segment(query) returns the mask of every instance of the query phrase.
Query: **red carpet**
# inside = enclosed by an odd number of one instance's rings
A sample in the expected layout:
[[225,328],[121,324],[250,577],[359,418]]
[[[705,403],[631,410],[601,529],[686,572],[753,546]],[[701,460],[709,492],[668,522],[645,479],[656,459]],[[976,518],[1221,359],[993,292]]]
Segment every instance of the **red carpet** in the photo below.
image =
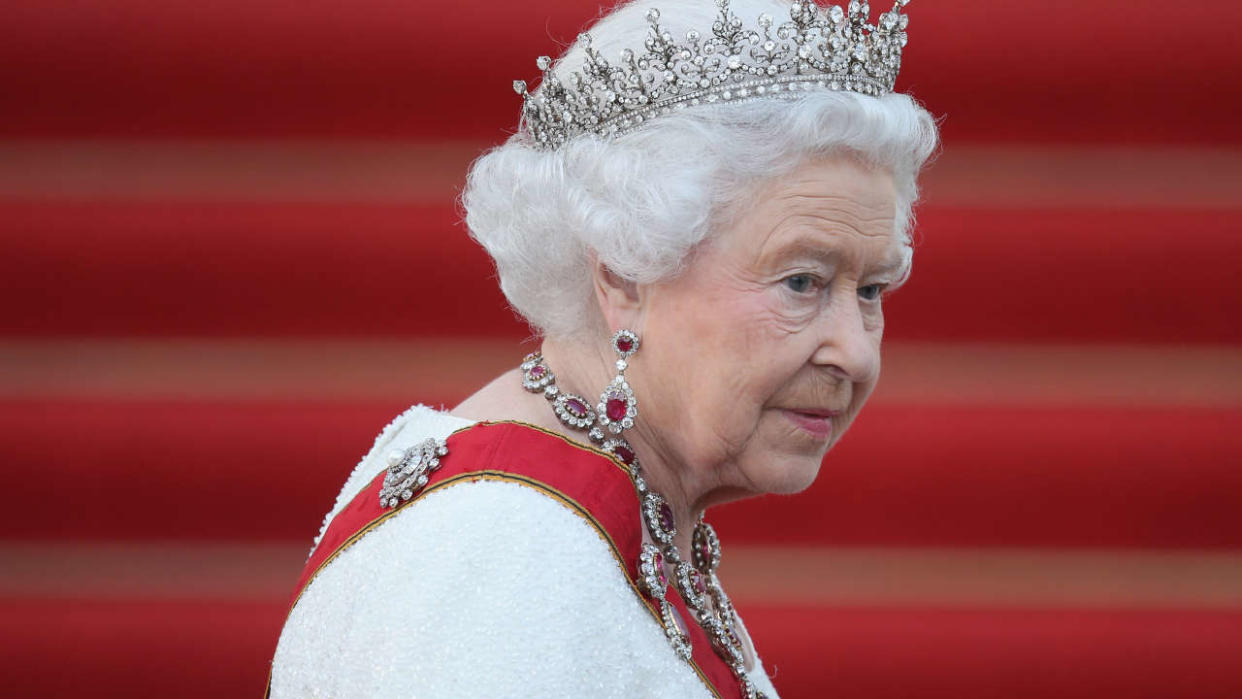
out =
[[[10,254],[0,258],[0,278],[7,292],[0,299],[0,331],[10,335],[69,336],[477,335],[523,337],[529,333],[515,318],[495,285],[490,260],[467,236],[453,205],[12,202],[0,205],[1,243]],[[945,209],[930,205],[920,210],[915,275],[886,302],[887,340],[967,340],[1236,343],[1242,340],[1242,295],[1234,292],[1237,263],[1242,257],[1242,213],[1234,211]],[[436,306],[419,305],[427,297],[437,298]]]
[[[1230,699],[1242,692],[1242,677],[1236,670],[1236,650],[1242,646],[1242,613],[1158,611],[863,609],[798,609],[745,605],[741,608],[775,683],[786,699],[830,696],[933,699],[968,696],[1014,699],[1123,697],[1131,699],[1186,697]],[[1,600],[0,634],[24,641],[8,647],[2,662],[8,696],[182,697],[186,699],[251,696],[266,679],[265,661],[285,613],[281,603]]]
[[5,677],[5,695],[30,699],[77,696],[110,697],[174,697],[195,698],[260,696],[267,676],[267,665],[286,612],[279,603],[251,603],[210,600],[190,602],[137,600],[58,600],[0,599],[0,633],[5,639],[5,653],[0,665]]
[[[954,376],[870,405],[806,494],[734,504],[712,515],[724,541],[762,552],[802,545],[885,552],[855,580],[831,567],[848,557],[820,556],[814,572],[783,588],[755,573],[741,608],[783,697],[1043,699],[1221,699],[1242,696],[1242,598],[1227,588],[1242,572],[1242,396],[1231,358],[1241,345],[1242,206],[1221,183],[1241,179],[1239,5],[1205,0],[1021,4],[979,0],[916,2],[900,87],[944,119],[945,151],[973,146],[942,193],[920,210],[913,280],[886,302],[888,342],[982,358],[1002,343],[1076,362],[1074,348],[1143,349],[1104,373],[1099,353],[1082,367],[961,361]],[[0,156],[0,205],[0,351],[14,358],[49,346],[106,370],[115,355],[97,351],[105,339],[185,340],[191,346],[281,338],[363,344],[390,337],[420,340],[442,361],[458,337],[516,345],[528,335],[495,288],[490,260],[466,236],[452,197],[467,155],[503,139],[518,115],[511,80],[536,78],[534,57],[573,37],[593,12],[578,0],[462,5],[417,2],[183,3],[10,1],[0,48]],[[74,392],[31,360],[0,367],[0,450],[6,461],[6,507],[0,510],[0,669],[6,697],[258,697],[285,610],[279,583],[281,563],[239,583],[257,541],[290,551],[308,546],[342,482],[381,426],[411,402],[454,402],[475,387],[451,378],[397,400],[348,391],[355,376],[328,377],[297,364],[266,384],[263,351],[249,368],[142,372],[143,353],[125,351],[110,390]],[[23,569],[72,549],[109,557],[110,565]],[[192,560],[213,582],[190,591],[161,568]],[[106,575],[151,569],[150,600]],[[975,579],[969,564],[1008,550],[1019,557]],[[1020,553],[1039,550],[1047,567],[1029,583]],[[215,391],[211,381],[225,375],[260,387]],[[151,382],[173,374],[183,394],[153,391]],[[414,160],[384,160],[387,144],[413,150]],[[372,148],[335,169],[350,142]],[[935,546],[958,554],[913,562]],[[210,543],[249,554],[204,554]],[[111,160],[92,149],[103,141],[116,147]],[[332,175],[300,177],[305,162]],[[1112,570],[1114,555],[1145,557]],[[1028,170],[1022,154],[1049,154]],[[905,382],[919,379],[917,362],[906,365]],[[1208,369],[1182,371],[1209,354]],[[1100,553],[1086,565],[1073,553]]]
[[[1241,409],[913,407],[869,406],[838,448],[831,452],[815,485],[799,496],[756,499],[722,508],[712,517],[724,540],[736,543],[822,545],[1242,548],[1242,474],[1235,457],[1242,452]],[[375,432],[405,406],[399,404],[335,402],[0,401],[0,448],[16,462],[30,465],[8,488],[10,505],[0,512],[0,527],[11,536],[102,539],[151,537],[151,517],[159,519],[158,538],[309,540],[359,457],[370,447]],[[44,514],[54,502],[59,514],[50,521]]]
[[962,697],[1026,699],[1053,697],[1060,699],[1166,699],[1170,697],[1225,698],[1242,694],[1242,676],[1236,669],[1237,648],[1242,647],[1242,614],[1171,611],[856,609],[817,610],[742,607],[748,626],[760,648],[765,648],[774,683],[786,698],[835,696],[886,699],[956,699]]
[[[514,79],[536,79],[535,58],[572,40],[596,12],[579,0],[554,0],[476,5],[468,13],[449,3],[309,0],[285,5],[226,0],[200,6],[144,0],[64,4],[11,0],[6,9],[10,31],[0,46],[0,83],[5,111],[0,136],[27,138],[468,138],[496,142],[516,117],[518,100],[509,87]],[[943,127],[947,140],[1242,143],[1231,116],[1242,111],[1242,92],[1228,89],[1230,78],[1242,73],[1242,60],[1234,46],[1234,28],[1242,22],[1242,6],[1206,0],[1054,3],[1037,6],[981,0],[941,0],[932,6],[912,8],[910,40],[898,85],[948,117]],[[1184,42],[1172,41],[1171,21],[1189,24]],[[461,76],[467,76],[472,89],[461,90]]]

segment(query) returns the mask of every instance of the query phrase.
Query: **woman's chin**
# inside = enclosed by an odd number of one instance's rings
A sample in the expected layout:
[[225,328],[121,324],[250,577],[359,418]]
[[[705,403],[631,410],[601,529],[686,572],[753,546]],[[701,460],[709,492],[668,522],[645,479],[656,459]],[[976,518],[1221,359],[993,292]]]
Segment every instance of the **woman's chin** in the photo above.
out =
[[812,485],[819,473],[823,456],[810,457],[806,455],[780,454],[765,459],[762,465],[751,471],[751,481],[762,493],[787,495],[799,493]]

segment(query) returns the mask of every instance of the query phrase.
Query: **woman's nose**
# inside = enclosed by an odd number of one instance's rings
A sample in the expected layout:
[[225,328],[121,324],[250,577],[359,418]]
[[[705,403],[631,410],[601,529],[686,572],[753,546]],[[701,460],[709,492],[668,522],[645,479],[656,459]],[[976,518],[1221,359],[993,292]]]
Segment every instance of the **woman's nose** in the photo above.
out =
[[848,297],[843,294],[833,300],[825,310],[818,327],[820,334],[819,345],[811,361],[824,367],[840,379],[858,383],[868,382],[877,378],[880,364],[880,328],[869,328],[856,293],[852,290]]

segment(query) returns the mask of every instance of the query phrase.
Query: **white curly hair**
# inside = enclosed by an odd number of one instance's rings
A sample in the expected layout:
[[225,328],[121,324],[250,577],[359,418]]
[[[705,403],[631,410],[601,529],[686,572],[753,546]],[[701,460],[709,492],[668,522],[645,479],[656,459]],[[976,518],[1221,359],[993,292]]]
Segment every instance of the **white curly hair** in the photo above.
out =
[[[502,290],[513,307],[542,335],[569,338],[601,333],[602,321],[592,288],[592,254],[617,275],[641,285],[677,274],[691,250],[729,222],[741,203],[765,181],[785,175],[810,159],[845,153],[893,173],[897,196],[895,230],[905,247],[905,278],[910,271],[912,208],[917,198],[916,176],[938,145],[938,131],[933,117],[909,96],[897,93],[876,97],[821,90],[739,102],[695,106],[650,120],[639,129],[611,140],[582,135],[551,151],[537,149],[524,131],[474,161],[461,199],[469,232],[494,259]],[[710,27],[718,11],[715,0],[637,0],[619,6],[591,27],[592,45],[606,57],[618,56],[624,47],[641,46],[649,27],[644,15],[651,6],[661,10],[661,24],[675,33]],[[751,22],[761,13],[788,14],[789,0],[731,0],[733,12]],[[582,45],[574,44],[551,69],[558,77],[578,69],[585,57]]]

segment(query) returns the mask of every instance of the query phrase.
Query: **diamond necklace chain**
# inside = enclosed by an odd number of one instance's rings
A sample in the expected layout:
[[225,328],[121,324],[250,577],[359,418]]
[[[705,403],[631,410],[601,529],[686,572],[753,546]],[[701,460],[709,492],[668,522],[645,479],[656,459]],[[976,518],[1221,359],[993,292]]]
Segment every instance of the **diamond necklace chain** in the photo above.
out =
[[[526,355],[520,366],[523,386],[529,392],[542,394],[551,404],[556,417],[568,428],[585,432],[592,443],[627,466],[641,505],[642,519],[653,543],[643,542],[638,568],[640,588],[658,603],[665,633],[676,654],[690,662],[692,651],[690,641],[677,613],[666,598],[668,579],[666,568],[671,567],[674,586],[711,642],[713,649],[727,664],[741,683],[746,697],[764,697],[754,687],[747,675],[736,613],[716,574],[721,557],[719,540],[713,528],[700,516],[692,535],[691,561],[684,561],[674,542],[676,527],[672,511],[666,499],[646,484],[637,455],[623,436],[610,436],[599,426],[597,414],[586,398],[560,390],[553,372],[539,352]],[[617,369],[625,371],[624,360],[619,360]]]

